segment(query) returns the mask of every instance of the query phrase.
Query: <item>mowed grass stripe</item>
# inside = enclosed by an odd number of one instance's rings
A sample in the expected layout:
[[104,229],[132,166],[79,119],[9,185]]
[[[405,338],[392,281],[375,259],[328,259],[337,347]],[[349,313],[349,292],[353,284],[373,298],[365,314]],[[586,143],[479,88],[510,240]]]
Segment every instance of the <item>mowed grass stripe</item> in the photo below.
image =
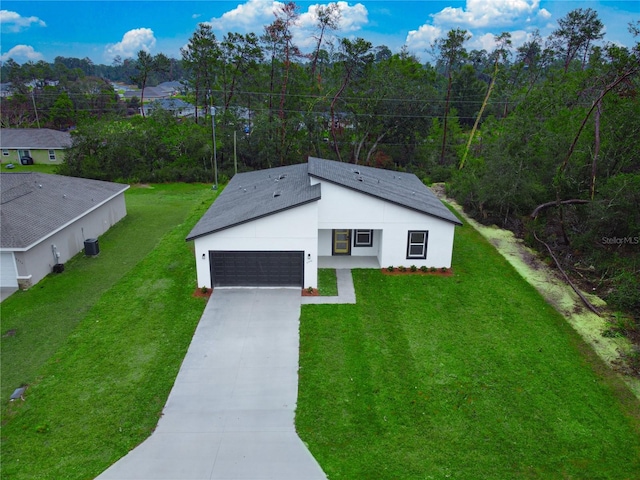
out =
[[301,436],[331,478],[420,479],[429,478],[492,479],[519,478],[591,478],[636,479],[640,470],[640,406],[635,398],[589,349],[558,313],[542,299],[472,227],[457,228],[453,277],[387,276],[372,270],[354,270],[358,305],[306,305],[302,308],[300,389],[296,423]]

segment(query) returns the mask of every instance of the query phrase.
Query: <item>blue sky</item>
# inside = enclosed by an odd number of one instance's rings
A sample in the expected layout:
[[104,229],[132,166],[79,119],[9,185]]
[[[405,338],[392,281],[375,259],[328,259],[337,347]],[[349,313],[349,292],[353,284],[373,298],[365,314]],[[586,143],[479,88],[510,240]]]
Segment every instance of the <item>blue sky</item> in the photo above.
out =
[[[180,58],[180,48],[184,47],[200,22],[210,22],[219,40],[229,31],[242,33],[253,32],[261,35],[264,26],[272,22],[274,5],[281,4],[273,0],[210,0],[206,1],[176,0],[93,0],[46,1],[32,0],[3,0],[0,6],[0,60],[14,59],[19,63],[42,60],[52,62],[56,56],[89,58],[95,63],[111,64],[115,56],[132,57],[142,48],[153,54],[161,52],[171,57]],[[635,43],[627,28],[628,23],[640,19],[640,1],[494,0],[438,1],[424,0],[362,0],[358,1],[340,1],[341,25],[337,37],[363,37],[375,46],[386,45],[395,53],[405,44],[409,51],[424,60],[428,60],[427,50],[434,39],[442,37],[452,28],[464,28],[473,35],[466,48],[493,50],[493,37],[503,32],[511,32],[514,46],[521,45],[537,28],[544,38],[557,27],[557,20],[576,8],[591,8],[596,10],[606,29],[605,40],[628,46]],[[293,38],[303,51],[310,51],[313,40],[316,7],[330,2],[297,1],[301,16]]]

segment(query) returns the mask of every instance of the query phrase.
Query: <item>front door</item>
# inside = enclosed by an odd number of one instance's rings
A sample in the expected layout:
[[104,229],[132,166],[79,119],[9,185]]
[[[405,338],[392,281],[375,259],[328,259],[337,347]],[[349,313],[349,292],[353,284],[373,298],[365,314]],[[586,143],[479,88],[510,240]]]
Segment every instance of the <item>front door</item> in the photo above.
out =
[[350,244],[351,230],[333,230],[333,236],[332,255],[350,255]]

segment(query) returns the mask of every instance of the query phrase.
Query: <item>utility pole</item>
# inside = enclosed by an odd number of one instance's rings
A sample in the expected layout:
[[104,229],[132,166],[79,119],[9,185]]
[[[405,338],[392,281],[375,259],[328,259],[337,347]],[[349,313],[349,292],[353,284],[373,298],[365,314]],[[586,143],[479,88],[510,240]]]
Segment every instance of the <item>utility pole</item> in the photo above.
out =
[[211,100],[211,107],[212,129],[213,152],[214,162],[214,182],[213,189],[216,190],[218,189],[218,182],[217,161],[217,149],[216,145],[215,122],[215,114],[216,110],[213,104],[213,97],[211,96],[211,92],[209,89],[209,93]]
[[36,105],[34,93],[34,89],[32,89],[31,92],[32,100],[35,113],[36,120],[38,127],[38,129],[40,129],[40,125],[39,120],[38,113]]
[[234,173],[237,174],[237,132],[234,128]]

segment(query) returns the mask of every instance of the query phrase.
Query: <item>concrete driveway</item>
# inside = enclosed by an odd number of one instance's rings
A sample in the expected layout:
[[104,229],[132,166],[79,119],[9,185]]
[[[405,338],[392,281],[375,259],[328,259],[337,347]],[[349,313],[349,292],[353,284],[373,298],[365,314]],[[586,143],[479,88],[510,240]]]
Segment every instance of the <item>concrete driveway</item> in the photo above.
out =
[[297,435],[294,425],[298,380],[299,321],[301,298],[299,289],[216,289],[206,307],[155,432],[144,442],[98,477],[99,480],[183,480],[229,480],[233,479],[256,480],[326,480],[325,474]]

